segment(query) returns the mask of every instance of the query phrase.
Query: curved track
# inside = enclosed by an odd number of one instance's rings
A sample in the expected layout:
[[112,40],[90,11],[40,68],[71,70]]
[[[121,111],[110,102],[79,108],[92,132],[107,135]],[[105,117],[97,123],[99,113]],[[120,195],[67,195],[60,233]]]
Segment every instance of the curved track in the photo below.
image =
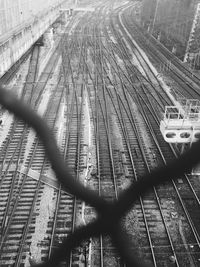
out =
[[[38,78],[38,46],[33,49],[25,85],[20,96],[35,109],[46,121],[54,133],[64,158],[75,178],[80,180],[86,186],[92,187],[98,194],[103,196],[109,201],[116,201],[123,189],[157,166],[165,164],[176,157],[174,149],[164,142],[159,131],[159,123],[165,105],[171,104],[172,100],[164,90],[160,81],[150,69],[146,60],[131,40],[132,30],[137,31],[136,40],[141,40],[141,46],[145,47],[143,34],[138,32],[138,25],[131,29],[129,16],[133,13],[129,3],[117,1],[108,1],[96,5],[95,13],[75,14],[61,41],[60,50],[55,51],[45,69]],[[89,222],[96,216],[93,208],[65,192],[58,183],[44,154],[43,146],[33,132],[19,120],[11,118],[10,126],[0,147],[1,178],[0,182],[1,200],[0,218],[1,224],[0,266],[28,266],[35,261],[44,261],[50,258],[64,238],[82,224]],[[134,242],[132,248],[134,252],[155,266],[198,266],[200,251],[199,205],[200,189],[198,182],[186,175],[176,181],[154,188],[145,196],[140,198],[122,222],[130,237]],[[101,236],[84,242],[63,259],[61,266],[123,266],[122,261],[108,236]],[[187,74],[177,65],[183,76]],[[183,89],[182,94],[187,95],[189,91]],[[154,48],[151,53],[153,58]],[[194,81],[198,86],[198,81]]]

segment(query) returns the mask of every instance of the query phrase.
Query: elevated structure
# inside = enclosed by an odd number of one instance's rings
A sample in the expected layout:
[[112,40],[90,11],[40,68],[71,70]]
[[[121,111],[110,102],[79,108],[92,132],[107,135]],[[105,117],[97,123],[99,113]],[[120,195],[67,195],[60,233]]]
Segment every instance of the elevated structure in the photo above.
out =
[[49,27],[61,14],[60,10],[67,8],[71,5],[71,1],[63,0],[19,0],[15,1],[11,0],[4,0],[0,2],[0,77],[16,62],[17,62],[22,55],[40,38]]
[[164,118],[161,122],[160,125],[160,129],[162,134],[165,141],[169,143],[191,143],[196,141],[200,139],[200,102],[199,100],[187,99],[181,99],[181,107],[177,108],[176,106],[166,106],[165,109]]

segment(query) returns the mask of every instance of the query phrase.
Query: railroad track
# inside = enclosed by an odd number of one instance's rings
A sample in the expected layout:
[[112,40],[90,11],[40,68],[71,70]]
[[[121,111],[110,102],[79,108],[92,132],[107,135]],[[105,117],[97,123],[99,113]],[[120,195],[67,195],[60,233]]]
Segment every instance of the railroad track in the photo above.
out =
[[[79,81],[82,77],[80,68],[82,68],[80,62],[82,61],[84,45],[83,44],[83,37],[78,38],[75,33],[75,40],[72,33],[71,41],[65,47],[65,51],[63,61],[65,64],[64,68],[66,68],[64,80],[68,86],[68,92],[66,95],[67,108],[66,113],[66,126],[64,144],[62,145],[63,155],[75,179],[83,179],[84,182],[85,177],[80,177],[82,172],[87,168],[87,164],[83,158],[85,158],[84,129],[83,115],[84,111],[83,109],[85,104],[84,91],[84,85],[80,85]],[[64,237],[73,232],[80,224],[84,223],[84,204],[79,200],[72,196],[69,196],[63,192],[60,186],[56,199],[56,208],[53,221],[52,222],[52,234],[48,258],[50,258],[54,251],[58,248]],[[85,242],[72,251],[70,255],[66,255],[66,259],[63,259],[61,266],[76,266],[82,262],[86,262],[88,257],[87,254],[87,242]],[[81,30],[79,23],[78,24],[74,31],[77,32],[77,26],[80,32]],[[78,65],[78,72],[74,71]]]
[[[170,262],[169,257],[173,255],[173,245],[170,236],[168,232],[168,228],[164,218],[160,203],[157,196],[157,193],[154,189],[154,194],[149,194],[145,197],[140,199],[136,206],[137,206],[137,216],[138,220],[143,220],[143,228],[139,230],[142,232],[140,239],[140,243],[142,247],[144,255],[147,255],[147,259],[152,262],[156,265],[162,266],[165,258],[165,264],[168,257],[168,263]],[[141,142],[142,133],[138,131],[140,129],[144,130],[144,128],[136,124],[136,121],[132,121],[134,117],[131,110],[130,105],[126,105],[127,99],[122,99],[119,95],[113,96],[109,97],[112,99],[116,99],[119,108],[115,107],[116,111],[120,109],[120,117],[118,112],[119,119],[121,123],[121,128],[124,129],[125,142],[129,149],[129,153],[128,154],[130,158],[129,161],[126,156],[126,163],[128,166],[128,176],[133,177],[137,180],[148,170],[147,159],[144,157],[145,153],[145,147],[144,143],[140,145],[137,144]],[[155,228],[155,224],[162,225],[160,233],[160,239],[156,235]],[[113,107],[117,106],[113,100]],[[149,243],[145,243],[148,239]],[[145,239],[142,239],[142,234]]]
[[[141,99],[143,103],[144,104],[140,105],[146,107],[145,103],[149,102],[148,107],[148,109],[143,113],[147,114],[147,110],[148,110],[148,114],[152,115],[152,110],[154,114],[152,117],[154,116],[157,118],[153,121],[155,122],[151,121],[151,125],[153,126],[153,124],[155,128],[157,127],[156,131],[155,129],[156,136],[160,138],[160,140],[159,142],[166,154],[166,159],[168,159],[172,158],[172,154],[174,155],[176,154],[172,146],[171,147],[170,152],[168,151],[167,153],[165,143],[162,142],[162,138],[159,131],[159,117],[158,115],[152,107],[152,106],[151,102],[147,96],[146,92]],[[185,194],[184,200],[186,197],[186,206],[188,206],[188,202],[190,202],[195,206],[197,210],[199,209],[198,205],[199,201],[198,197],[199,189],[195,190],[196,188],[194,180],[194,178],[189,180],[187,176],[182,180],[186,181],[182,183],[181,186],[179,184],[179,188],[184,188],[184,189],[186,192],[182,194]],[[194,218],[193,219],[194,223],[197,219],[196,215],[194,216],[190,216]],[[191,214],[193,213],[192,209],[191,211],[190,209]],[[196,226],[198,230],[198,226],[196,224]],[[138,94],[140,95],[139,91]],[[192,182],[189,181],[191,180]],[[187,198],[186,196],[187,194]],[[188,201],[187,200],[188,197]]]
[[[134,39],[138,42],[140,46],[144,49],[158,66],[162,64],[167,65],[170,61],[170,66],[168,72],[173,79],[180,86],[174,90],[178,90],[178,94],[185,96],[187,98],[195,98],[199,99],[199,87],[200,79],[185,66],[183,64],[177,57],[161,44],[153,37],[147,33],[145,33],[143,29],[133,20],[129,19],[131,15],[132,10],[126,10],[122,15],[122,20],[127,30],[131,35],[134,28],[135,34]],[[164,73],[167,75],[167,72]]]
[[[170,257],[173,256],[178,265],[178,260],[181,261],[181,258],[177,259],[177,257],[175,253],[173,255],[174,247],[175,245],[177,250],[176,254],[177,253],[180,253],[178,246],[178,242],[175,240],[173,240],[174,244],[173,246],[172,240],[172,233],[169,233],[169,231],[166,220],[163,215],[164,211],[166,214],[166,208],[161,208],[161,203],[157,201],[159,200],[158,195],[156,191],[155,194],[154,199],[151,195],[150,199],[147,198],[145,204],[146,204],[145,208],[147,213],[151,210],[150,214],[153,210],[159,210],[159,215],[156,216],[160,216],[159,222],[163,224],[164,225],[163,238],[164,239],[159,242],[155,237],[155,231],[154,233],[151,227],[151,230],[150,230],[155,242],[157,241],[156,249],[154,249],[158,251],[154,253],[157,257],[155,262],[160,262],[163,264],[167,254],[168,263],[170,264]],[[106,129],[108,134],[108,119],[106,118],[107,114],[104,110],[103,114],[103,109],[100,105],[104,120],[104,126],[105,130],[101,132],[102,137],[105,134]],[[100,92],[100,90],[98,90],[98,94],[99,98],[97,102],[95,103],[102,103],[99,100],[104,98],[104,105],[106,110],[105,97],[105,91],[102,92],[102,88]],[[102,69],[102,56],[100,57],[101,61],[100,60],[101,63],[99,67],[97,62],[94,63],[98,66],[97,72],[97,73],[103,77],[104,77],[104,69]],[[109,157],[104,164],[104,166],[107,166],[110,161]],[[159,248],[163,255],[163,257],[159,258],[159,252],[158,254]],[[105,81],[100,82],[102,83],[100,87],[104,87],[105,89]],[[138,156],[139,147],[134,153]],[[100,45],[97,45],[97,51],[100,51]],[[97,89],[98,87],[99,81],[92,83],[97,85]],[[184,259],[184,263],[187,262],[188,258],[187,257]],[[144,143],[139,146],[144,147],[146,147]],[[145,153],[147,154],[147,151],[142,153],[144,158]],[[148,207],[149,204],[149,206],[153,205],[153,208]],[[151,165],[153,160],[152,161],[153,156],[151,159]],[[144,169],[143,167],[140,167],[140,169]],[[103,128],[103,125],[101,125],[101,128]],[[107,147],[109,147],[109,144],[107,144]],[[106,167],[106,170],[110,168]],[[154,202],[156,198],[157,202]],[[108,151],[105,153],[108,154]],[[130,130],[127,132],[131,132]],[[146,168],[148,168],[148,164]],[[101,158],[101,154],[100,157],[98,158]],[[119,73],[116,74],[119,75]],[[120,102],[123,103],[123,101]],[[98,106],[98,104],[95,105]],[[136,139],[137,140],[138,136]],[[146,161],[147,163],[147,158]],[[110,175],[111,177],[111,172]]]
[[[94,14],[79,16],[69,28],[62,41],[62,52],[58,51],[50,60],[48,68],[37,78],[37,50],[33,53],[27,78],[24,98],[43,116],[56,137],[64,158],[75,178],[81,180],[85,186],[90,186],[109,201],[115,201],[122,190],[158,165],[162,165],[175,156],[173,150],[164,143],[159,132],[159,119],[164,106],[170,102],[153,75],[141,75],[130,59],[130,48],[125,30],[117,30],[114,22],[118,15],[107,21],[106,16],[110,16],[122,9],[114,7],[120,2],[107,1],[104,5],[99,5]],[[21,121],[16,121],[16,127],[12,126],[9,135],[13,140],[5,142],[1,149],[2,173],[5,177],[0,181],[1,199],[1,226],[0,265],[5,266],[29,266],[28,260],[40,259],[44,261],[52,257],[62,241],[80,225],[92,220],[96,215],[93,208],[65,192],[52,174],[51,167],[44,153],[44,148],[36,136],[32,135],[32,141],[28,142],[31,134]],[[123,227],[127,229],[129,235],[136,245],[132,247],[133,251],[155,266],[198,266],[199,252],[199,236],[198,215],[199,205],[198,198],[200,191],[188,177],[180,177],[179,181],[153,188],[148,194],[137,201],[131,211],[122,221]],[[124,266],[110,239],[105,235],[84,242],[63,259],[61,266],[88,266]],[[43,179],[49,179],[53,185],[53,188],[46,185]],[[140,68],[146,69],[146,65]]]
[[[110,201],[115,201],[118,197],[118,186],[116,178],[116,172],[114,164],[114,153],[110,123],[109,108],[107,105],[106,96],[105,94],[106,82],[104,78],[104,65],[101,43],[95,27],[93,31],[94,36],[93,45],[93,57],[95,69],[93,78],[90,71],[90,77],[94,86],[93,92],[90,91],[89,95],[93,95],[90,101],[92,109],[92,114],[96,118],[92,120],[94,124],[95,132],[96,155],[97,159],[97,174],[93,182],[93,186],[99,194],[105,198]],[[93,258],[93,262],[94,266],[105,266],[111,264],[114,266],[119,266],[120,261],[114,248],[109,238],[104,236],[100,236],[99,239],[93,239],[93,247],[92,249],[94,253]]]
[[[19,266],[23,260],[27,259],[25,256],[29,250],[30,242],[28,242],[27,235],[30,239],[30,235],[35,228],[34,223],[36,220],[36,216],[37,212],[34,212],[35,206],[43,194],[44,186],[39,179],[45,170],[45,168],[49,168],[48,163],[46,167],[46,161],[44,157],[44,150],[37,138],[33,144],[34,148],[30,152],[26,160],[29,159],[24,165],[24,171],[20,170],[15,170],[14,177],[12,183],[11,192],[14,193],[15,191],[15,197],[10,197],[8,204],[7,212],[4,213],[3,224],[3,229],[1,239],[1,260],[3,265],[6,258],[7,259],[9,252],[11,256],[9,261],[6,260],[7,264],[11,264],[11,262],[14,262],[14,266]],[[38,181],[33,180],[33,178],[28,175],[30,169],[38,171]],[[52,117],[54,115],[53,119],[51,118],[51,122],[55,123],[57,112],[54,114],[50,113]],[[60,102],[56,104],[54,100],[54,104],[59,108]],[[48,111],[54,111],[51,107]],[[18,229],[17,233],[12,229]],[[59,91],[57,94],[59,95]]]
[[[34,212],[35,205],[43,195],[43,185],[40,186],[41,182],[36,180],[40,179],[40,175],[36,173],[37,178],[35,181],[30,175],[30,168],[38,170],[38,163],[39,165],[43,162],[44,150],[41,146],[36,152],[36,146],[38,145],[38,141],[34,141],[34,135],[24,123],[16,119],[11,126],[7,137],[1,151],[2,172],[1,181],[1,189],[5,192],[2,200],[1,233],[1,265],[9,266],[13,262],[14,266],[18,266],[25,261],[25,256],[30,249],[30,241],[25,240],[27,236],[28,228],[30,231],[28,239],[30,239],[30,233],[33,233],[35,228],[34,223],[36,219],[37,212]],[[22,94],[22,99],[33,106],[37,110],[41,105],[43,95],[46,85],[49,85],[49,80],[58,62],[59,56],[58,58],[59,53],[56,51],[50,60],[48,65],[42,73],[38,81],[37,78],[39,51],[39,47],[35,46],[32,53],[28,72]],[[35,167],[29,164],[37,153],[37,159],[35,159]],[[32,150],[27,152],[27,148],[31,149],[31,145],[35,146]],[[28,143],[28,138],[33,139],[29,145]]]
[[[144,97],[145,95],[145,101],[144,98],[142,104],[138,105],[140,106],[140,109],[144,109],[141,107],[148,105],[144,103],[147,103],[147,100],[149,106],[148,110],[145,110],[141,113],[144,114],[149,114],[149,117],[152,111],[150,110],[153,110],[151,104],[150,106],[150,102],[147,96],[147,94],[143,94]],[[158,127],[159,125],[157,124],[157,129],[156,136],[160,137],[159,131],[159,127]],[[137,94],[140,95],[142,94],[142,92],[138,90],[137,89]],[[162,147],[163,147],[164,147],[163,141],[164,140],[160,140],[160,144],[163,144]],[[196,229],[192,228],[193,227],[191,224],[191,229],[195,230],[194,231],[194,236],[195,234]],[[151,120],[150,124],[153,128],[153,123]],[[157,115],[157,122],[159,122],[159,118]],[[133,91],[130,90],[130,91],[133,96]],[[196,244],[198,244],[198,238],[196,241]],[[190,196],[192,193],[192,191],[190,191]],[[166,150],[166,143],[165,145],[165,150]],[[184,194],[188,195],[188,190],[187,193]],[[145,144],[142,146],[145,147]],[[186,187],[186,185],[182,186],[185,187]],[[194,200],[194,196],[193,194],[193,198]],[[141,123],[142,122],[138,123],[141,124]],[[150,137],[152,135],[151,133]],[[173,154],[169,155],[172,156],[172,155]],[[197,203],[197,198],[196,201]],[[163,149],[164,149],[164,148],[161,148]],[[147,154],[149,154],[148,152]],[[123,101],[122,102],[123,104]]]
[[[178,250],[179,248],[177,248],[177,242],[175,240],[172,241],[175,242],[176,248],[177,249],[177,253],[181,251]],[[172,252],[173,251],[173,246],[172,246],[173,244],[170,244],[172,248],[170,251]],[[166,222],[165,222],[164,226],[165,225],[165,229],[167,229],[166,225],[167,225]],[[161,217],[160,218],[162,217],[162,221],[164,221],[164,219],[163,219],[164,217],[160,215]],[[168,236],[172,236],[172,233],[170,233],[170,235],[169,235],[169,233],[168,233]],[[170,254],[168,253],[168,257],[170,259]],[[186,257],[185,262],[187,262],[188,259]],[[157,246],[158,248],[157,249],[159,249],[159,242]],[[162,193],[162,190],[160,190],[160,195]],[[176,255],[174,255],[175,259],[177,259]],[[179,263],[182,260],[179,258]],[[157,206],[161,206],[161,204],[158,205],[157,203]],[[143,144],[144,147],[146,146]],[[152,158],[151,158],[151,161],[152,161]],[[166,232],[169,232],[166,230]],[[165,236],[165,239],[166,239],[166,236]],[[166,254],[165,254],[165,257],[166,257]],[[121,101],[123,103],[123,101]],[[161,212],[160,214],[162,214]],[[165,242],[167,241],[165,240]],[[167,246],[169,248],[169,246]],[[153,208],[154,209],[155,207]],[[157,261],[158,261],[158,258]],[[169,239],[169,237],[168,238]],[[162,259],[161,260],[162,261]],[[98,71],[99,72],[99,71]],[[119,75],[119,74],[118,75]],[[139,126],[138,126],[139,127]],[[130,132],[130,131],[129,131]],[[152,162],[151,162],[152,163]],[[155,205],[155,204],[154,204]],[[166,211],[165,211],[166,212]],[[166,234],[166,233],[165,233]],[[163,248],[164,249],[164,248]],[[166,252],[165,253],[166,253]],[[158,257],[158,256],[157,256]],[[189,257],[188,257],[189,258]],[[159,259],[160,260],[160,259]],[[170,263],[169,263],[170,264]],[[182,264],[183,264],[183,263]]]

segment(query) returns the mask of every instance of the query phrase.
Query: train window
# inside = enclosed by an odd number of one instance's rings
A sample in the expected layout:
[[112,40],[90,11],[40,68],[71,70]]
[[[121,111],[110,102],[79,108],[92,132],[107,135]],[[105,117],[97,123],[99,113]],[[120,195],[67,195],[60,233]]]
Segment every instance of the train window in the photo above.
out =
[[186,132],[182,132],[180,135],[181,138],[189,138],[190,137],[190,133]]
[[177,113],[173,113],[175,114],[170,114],[170,119],[178,119],[179,118],[179,114]]
[[172,132],[168,132],[166,135],[167,138],[172,138],[176,136],[176,133]]
[[194,137],[198,139],[200,139],[200,132],[198,132],[194,134]]

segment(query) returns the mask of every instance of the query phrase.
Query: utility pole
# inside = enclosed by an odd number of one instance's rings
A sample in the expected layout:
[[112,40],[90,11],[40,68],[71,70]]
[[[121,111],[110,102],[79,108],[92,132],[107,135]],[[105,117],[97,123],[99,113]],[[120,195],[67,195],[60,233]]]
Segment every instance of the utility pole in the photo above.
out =
[[153,35],[154,28],[157,14],[158,6],[159,0],[156,0],[156,4],[154,16],[152,25],[151,34]]

